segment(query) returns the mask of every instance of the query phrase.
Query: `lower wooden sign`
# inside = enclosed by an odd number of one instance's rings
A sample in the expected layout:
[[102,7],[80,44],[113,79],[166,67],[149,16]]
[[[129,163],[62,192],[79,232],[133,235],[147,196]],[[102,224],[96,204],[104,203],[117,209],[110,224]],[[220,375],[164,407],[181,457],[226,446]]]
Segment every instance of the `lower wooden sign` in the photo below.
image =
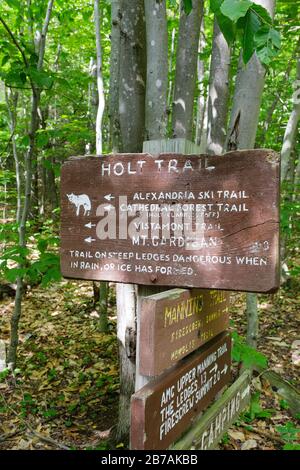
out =
[[209,405],[216,395],[230,380],[231,346],[231,338],[229,334],[222,333],[194,354],[183,360],[169,371],[147,385],[133,395],[131,403],[131,449],[161,450],[166,449],[181,436],[183,432],[187,430],[194,418]]
[[198,422],[194,424],[184,437],[175,444],[171,449],[178,450],[194,449],[201,450],[211,450],[216,448],[222,437],[231,425],[238,417],[242,411],[246,408],[250,401],[250,371],[245,371],[225,392],[201,417]]
[[212,290],[186,289],[173,289],[143,298],[141,306],[140,343],[144,346],[140,348],[140,358],[139,369],[141,374],[147,376],[156,376],[160,374],[166,369],[174,365],[178,361],[227,329],[229,324],[229,316],[228,309],[230,301],[230,292]]

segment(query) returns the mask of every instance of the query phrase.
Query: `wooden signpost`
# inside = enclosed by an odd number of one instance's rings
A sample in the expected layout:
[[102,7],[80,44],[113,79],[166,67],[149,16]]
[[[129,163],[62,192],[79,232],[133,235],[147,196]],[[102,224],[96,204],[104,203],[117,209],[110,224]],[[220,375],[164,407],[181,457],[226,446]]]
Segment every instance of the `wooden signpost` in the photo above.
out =
[[[211,449],[216,447],[220,438],[249,402],[250,396],[250,374],[246,372],[205,412],[207,407],[230,380],[231,338],[225,331],[228,325],[229,290],[256,292],[274,292],[279,286],[279,156],[272,150],[248,150],[231,152],[223,156],[189,155],[174,153],[159,154],[154,148],[165,148],[161,141],[146,144],[144,148],[156,154],[120,154],[97,157],[76,157],[70,159],[63,165],[61,179],[61,270],[64,277],[93,280],[106,280],[139,285],[136,314],[133,306],[132,324],[137,323],[136,389],[149,382],[134,394],[131,401],[131,449],[168,449],[173,444],[174,449]],[[155,286],[181,287],[152,295]],[[178,142],[166,143],[166,150],[171,144],[178,148]]]
[[139,372],[146,376],[156,376],[199,347],[228,328],[229,324],[229,316],[228,309],[230,301],[230,296],[228,292],[211,290],[188,289],[173,289],[143,298],[141,303],[140,336],[139,341],[142,346],[139,351]]
[[131,449],[142,449],[166,449],[187,430],[193,419],[210,404],[216,395],[230,380],[230,364],[231,340],[229,334],[221,334],[214,340],[206,345],[190,357],[182,360],[169,371],[162,375],[158,379],[151,382],[132,396],[131,415]]
[[250,371],[245,371],[224,393],[200,418],[190,429],[183,438],[182,438],[171,448],[175,450],[185,449],[210,450],[217,448],[219,441],[234,421],[235,422],[242,411],[246,408],[250,401]]
[[94,157],[72,158],[63,165],[61,183],[61,269],[65,277],[95,280],[106,280],[147,285],[188,287],[236,290],[256,292],[272,292],[279,287],[278,239],[279,221],[279,157],[271,150],[234,151],[224,156],[206,156],[167,154],[158,155],[142,154],[129,154]]

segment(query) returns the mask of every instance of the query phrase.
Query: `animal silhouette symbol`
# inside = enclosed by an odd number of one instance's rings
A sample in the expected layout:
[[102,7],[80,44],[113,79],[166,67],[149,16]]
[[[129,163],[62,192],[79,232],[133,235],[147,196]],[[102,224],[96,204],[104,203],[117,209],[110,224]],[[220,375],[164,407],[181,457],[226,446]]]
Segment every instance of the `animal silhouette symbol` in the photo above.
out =
[[75,205],[76,209],[76,216],[79,216],[80,212],[80,207],[82,206],[84,210],[84,216],[89,214],[89,213],[91,209],[91,202],[88,196],[89,195],[84,194],[76,195],[74,193],[68,194],[67,195],[70,202]]

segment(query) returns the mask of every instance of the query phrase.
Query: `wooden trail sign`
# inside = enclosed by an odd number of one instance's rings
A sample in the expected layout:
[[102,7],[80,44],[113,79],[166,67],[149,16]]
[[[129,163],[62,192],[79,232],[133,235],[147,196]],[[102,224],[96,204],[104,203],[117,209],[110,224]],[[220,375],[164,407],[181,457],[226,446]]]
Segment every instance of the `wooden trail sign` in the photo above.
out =
[[184,450],[192,448],[199,450],[211,450],[216,448],[222,437],[234,421],[235,422],[242,411],[246,408],[250,401],[251,396],[250,391],[250,371],[245,371],[224,393],[216,402],[212,404],[210,408],[206,411],[184,436],[171,448],[175,450]]
[[279,157],[271,150],[233,151],[223,156],[205,156],[173,154],[152,155],[148,154],[118,154],[109,156],[73,158],[63,164],[61,182],[61,268],[64,277],[95,280],[104,280],[147,285],[191,287],[249,291],[254,292],[270,292],[279,288]]
[[194,418],[209,405],[216,395],[230,380],[230,361],[231,340],[229,334],[222,334],[217,338],[213,340],[191,356],[181,361],[169,371],[142,388],[132,396],[131,405],[131,449],[147,449],[160,450],[167,449],[189,426]]
[[186,289],[171,289],[171,290],[145,297],[141,300],[140,339],[141,346],[139,353],[140,357],[139,370],[142,375],[149,376],[156,376],[199,347],[227,329],[229,325],[229,316],[228,309],[230,301],[230,292],[212,290]]

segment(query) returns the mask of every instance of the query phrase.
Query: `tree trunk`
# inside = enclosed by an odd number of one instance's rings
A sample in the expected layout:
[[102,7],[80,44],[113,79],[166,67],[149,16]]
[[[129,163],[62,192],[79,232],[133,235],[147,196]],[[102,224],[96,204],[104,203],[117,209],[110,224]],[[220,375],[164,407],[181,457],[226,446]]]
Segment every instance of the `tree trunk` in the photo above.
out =
[[229,92],[229,80],[230,58],[230,49],[215,19],[214,26],[212,52],[210,71],[209,96],[208,103],[208,119],[207,142],[207,153],[212,154],[221,155],[223,151],[226,138]]
[[167,101],[168,79],[168,40],[166,10],[166,0],[159,1],[155,0],[145,0],[146,35],[147,39],[147,75],[146,98],[146,113],[145,117],[146,127],[146,140],[158,139],[165,137],[167,128]]
[[[118,87],[115,87],[115,80],[110,82],[113,86],[112,91],[119,94],[118,102],[119,106],[118,113],[120,121],[121,142],[118,141],[118,131],[115,125],[116,114],[111,113],[111,127],[115,130],[113,134],[113,147],[120,145],[119,151],[128,152],[141,152],[145,126],[145,105],[146,53],[144,7],[144,0],[132,0],[130,3],[124,0],[120,0],[118,13],[120,29],[120,37],[119,60],[117,58],[117,51],[112,49],[112,66],[119,62],[119,74]],[[131,396],[134,392],[135,376],[135,359],[136,317],[136,286],[119,283],[117,287],[117,312],[118,320],[117,333],[119,346],[120,366],[120,393],[118,425],[116,431],[116,440],[124,442],[128,441],[130,421],[130,404]],[[118,43],[116,37],[111,47],[117,47]],[[112,101],[116,102],[115,96]]]
[[119,151],[121,144],[119,110],[119,86],[120,64],[120,27],[121,13],[119,0],[111,0],[111,45],[110,68],[110,96],[109,107],[110,129],[110,133],[112,145],[112,150],[114,153]]
[[[95,0],[94,5],[94,19],[95,25],[96,47],[96,54],[97,58],[96,65],[97,89],[98,93],[98,101],[96,121],[96,154],[100,156],[102,155],[103,140],[102,135],[102,123],[105,105],[104,90],[102,71],[102,52],[101,41],[100,18],[100,0]],[[99,311],[100,316],[99,327],[101,332],[106,332],[108,328],[107,310],[108,282],[100,282]]]
[[[19,231],[19,248],[26,248],[27,244],[26,223],[29,215],[31,200],[32,185],[33,157],[35,152],[36,134],[38,127],[38,109],[40,98],[40,91],[35,85],[31,84],[32,89],[31,112],[29,135],[29,147],[25,157],[25,195],[24,202],[20,218]],[[14,309],[11,320],[11,331],[8,355],[8,364],[10,368],[14,369],[16,364],[18,340],[18,332],[19,322],[22,311],[21,305],[23,294],[23,276],[17,276],[17,285],[15,303]],[[38,71],[42,69],[45,51],[46,38],[54,0],[49,0],[47,7],[46,15],[42,30],[42,35],[41,35],[37,67]],[[25,262],[23,261],[18,264],[19,269],[25,268]],[[23,62],[27,63],[26,57]]]
[[193,0],[193,7],[189,15],[186,15],[183,6],[183,1],[181,1],[181,10],[177,51],[173,109],[172,126],[174,138],[183,137],[192,141],[194,99],[196,87],[198,49],[201,19],[201,5],[204,0]]
[[174,28],[172,29],[171,38],[171,45],[169,61],[168,76],[168,82],[169,80],[168,89],[168,96],[167,100],[168,106],[167,110],[168,114],[168,127],[170,122],[171,125],[171,120],[169,119],[171,116],[172,105],[173,99],[173,82],[172,78],[173,64],[175,49],[175,45],[176,29]]
[[100,18],[100,0],[95,0],[94,5],[94,16],[96,39],[96,46],[97,66],[96,70],[98,97],[98,104],[96,122],[96,151],[97,155],[102,155],[102,122],[104,111],[105,104],[104,93],[104,88],[102,72],[102,54],[101,41]]
[[198,88],[199,86],[198,94],[197,107],[196,128],[195,141],[197,145],[200,145],[205,113],[206,103],[206,87],[204,83],[206,66],[205,68],[205,60],[200,58],[200,54],[204,51],[206,44],[205,32],[204,11],[204,1],[203,3],[203,11],[201,11],[201,19],[200,34],[198,56],[197,66],[197,70]]
[[119,112],[121,135],[121,151],[132,152],[141,152],[145,129],[145,98],[146,64],[145,29],[144,6],[144,0],[133,0],[129,3],[125,0],[120,0],[120,9],[121,13],[120,28],[120,69],[119,92]]
[[18,153],[17,148],[15,134],[17,119],[17,110],[18,96],[18,92],[14,92],[8,88],[5,87],[5,94],[7,106],[9,117],[9,127],[11,134],[11,139],[13,155],[15,167],[16,179],[17,200],[16,221],[18,225],[20,223],[21,211],[21,167]]
[[[227,150],[240,149],[250,149],[254,147],[258,123],[260,107],[265,80],[265,69],[260,62],[255,53],[246,66],[242,63],[242,58],[240,58],[239,66],[236,81],[233,102],[233,106],[231,112],[229,128],[226,141]],[[257,294],[247,294],[247,343],[255,348],[257,344],[258,327]],[[256,3],[261,5],[267,9],[273,18],[274,12],[275,4],[274,0],[257,0]]]
[[[296,87],[293,97],[293,108],[288,121],[285,131],[281,153],[281,183],[288,182],[288,188],[296,188],[297,192],[297,175],[295,172],[295,156],[293,150],[295,148],[295,144],[298,131],[298,125],[300,117],[300,92],[297,88],[300,84],[300,60],[298,56],[297,64]],[[288,264],[287,260],[288,256],[287,245],[288,234],[286,230],[282,233],[280,250],[281,258],[281,279],[282,283],[286,282],[289,276]],[[290,205],[292,204],[296,194],[291,190],[284,192],[284,200],[285,204]],[[292,234],[292,223],[293,223],[291,214],[289,214],[288,220],[289,230]]]
[[[300,117],[300,93],[295,91],[293,98],[293,108],[288,121],[284,135],[282,148],[281,153],[281,182],[287,179],[287,177],[290,167],[290,162],[292,150],[294,145],[298,129],[298,124]],[[297,66],[297,75],[296,79],[299,84],[300,82],[300,60],[298,57]]]

